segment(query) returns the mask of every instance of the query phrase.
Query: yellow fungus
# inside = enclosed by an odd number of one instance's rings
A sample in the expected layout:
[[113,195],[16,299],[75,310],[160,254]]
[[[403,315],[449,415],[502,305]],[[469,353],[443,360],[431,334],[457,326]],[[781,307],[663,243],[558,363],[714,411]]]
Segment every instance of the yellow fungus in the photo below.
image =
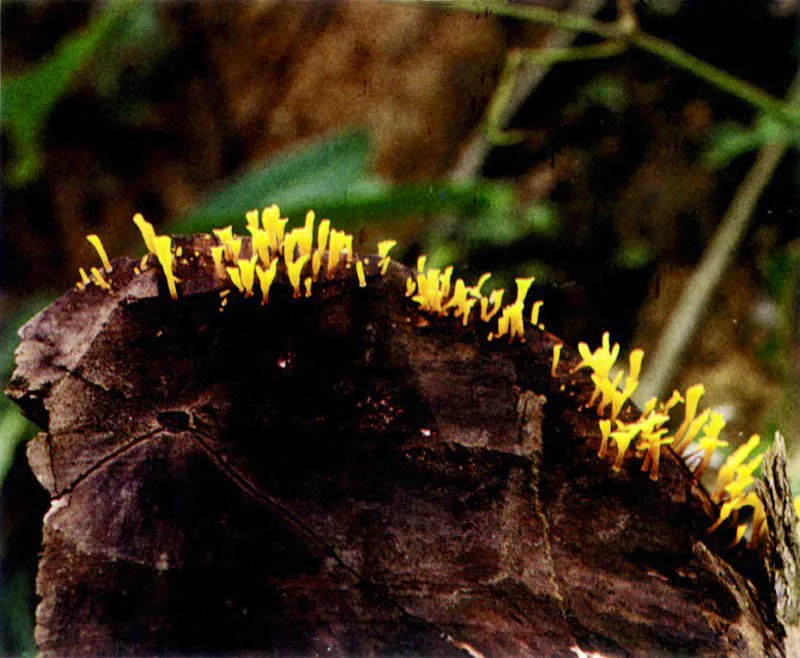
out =
[[480,276],[477,283],[469,289],[470,294],[474,296],[479,299],[482,297],[481,291],[483,287],[487,280],[491,277],[491,273],[487,272]]
[[583,342],[579,343],[578,348],[582,361],[571,371],[574,372],[585,367],[591,368],[600,379],[606,379],[608,376],[614,364],[619,353],[619,344],[615,343],[612,350],[610,346],[609,332],[604,332],[602,340],[602,346],[598,348],[592,353],[587,344]]
[[262,210],[261,217],[262,226],[266,233],[274,232],[278,221],[280,218],[280,208],[275,204],[272,205]]
[[212,231],[219,241],[221,245],[225,246],[228,242],[232,240],[233,238],[232,226],[228,226],[223,228],[216,228],[212,229]]
[[268,304],[269,290],[275,278],[277,270],[278,259],[274,258],[266,270],[257,265],[256,266],[256,273],[262,293],[262,305]]
[[756,549],[762,537],[767,530],[766,513],[762,502],[756,494],[754,502],[751,498],[751,505],[753,508],[753,517],[751,522],[752,528],[752,533],[747,545],[748,549]]
[[226,254],[232,262],[238,261],[240,256],[242,240],[239,237],[235,237],[225,244],[226,250]]
[[385,240],[378,242],[377,246],[379,258],[385,258],[394,247],[396,246],[397,242],[396,240]]
[[211,254],[215,267],[215,271],[219,279],[226,279],[226,270],[223,259],[225,248],[224,246],[215,246],[211,248]]
[[312,277],[308,276],[309,277],[306,277],[304,281],[305,293],[305,297],[307,298],[311,297],[312,291]]
[[634,424],[627,426],[618,420],[618,429],[610,434],[610,438],[613,439],[617,447],[617,456],[612,467],[613,471],[620,471],[627,451],[630,444],[642,428],[638,424]]
[[629,356],[630,372],[629,377],[633,379],[638,380],[641,372],[641,368],[644,355],[644,350],[637,348],[632,350]]
[[330,242],[328,257],[327,270],[328,274],[330,274],[335,270],[338,265],[345,242],[346,236],[344,232],[333,229],[330,232],[329,242]]
[[145,254],[140,261],[139,267],[142,270],[146,269],[149,259],[149,254]]
[[560,358],[561,351],[563,347],[563,344],[557,344],[553,346],[553,358],[551,370],[551,375],[555,378],[557,375],[557,368]]
[[263,230],[267,238],[268,246],[271,252],[271,256],[277,254],[282,236],[282,232],[279,238],[278,231],[278,226],[280,218],[280,211],[278,206],[274,204],[262,210],[261,219]]
[[[481,320],[488,323],[500,310],[504,293],[504,289],[491,291],[489,298],[481,298]],[[493,304],[492,310],[488,312],[488,304]]]
[[112,267],[100,238],[96,234],[91,234],[86,236],[87,241],[95,248],[100,258],[106,272],[112,272]]
[[728,441],[720,441],[718,437],[722,429],[725,425],[725,421],[721,415],[715,412],[711,412],[709,420],[703,428],[704,435],[699,441],[699,447],[703,452],[703,457],[694,474],[697,479],[700,479],[709,465],[714,452],[719,447],[724,447],[728,445]]
[[109,291],[112,289],[110,285],[104,278],[101,272],[96,267],[92,267],[90,271],[91,271],[95,283],[100,287]]
[[133,218],[133,221],[139,229],[141,233],[147,248],[150,253],[156,253],[155,242],[154,244],[155,232],[153,226],[145,220],[142,214],[136,213]]
[[288,222],[288,218],[281,218],[276,221],[276,239],[279,246],[283,242],[285,234],[285,228]]
[[321,268],[321,251],[317,249],[318,250],[314,250],[312,257],[312,276],[314,281],[318,280],[318,276]]
[[329,219],[324,219],[320,221],[318,228],[318,234],[317,247],[320,253],[326,252],[331,223]]
[[306,216],[304,228],[299,232],[298,239],[298,246],[300,255],[310,255],[313,241],[314,233],[313,229],[316,215],[313,210],[309,210]]
[[173,261],[171,249],[171,236],[156,236],[154,239],[154,244],[156,251],[156,255],[165,275],[170,294],[173,300],[178,298],[176,284],[177,280],[173,272]]
[[610,436],[611,426],[611,421],[607,419],[599,420],[599,427],[601,431],[601,444],[599,449],[598,456],[602,459],[606,458],[608,447],[608,441]]
[[350,234],[345,234],[344,250],[346,251],[346,255],[348,264],[352,263],[353,257],[353,236]]
[[234,286],[238,289],[240,293],[244,293],[245,289],[243,284],[241,278],[240,272],[238,268],[229,266],[226,269],[229,277]]
[[530,319],[530,323],[535,326],[538,324],[540,310],[544,302],[540,300],[533,303]]
[[251,233],[259,228],[259,210],[255,209],[246,212],[246,218],[247,228]]
[[175,253],[176,257],[180,258],[182,256],[183,252],[182,246],[178,246]]
[[645,404],[642,410],[642,417],[649,415],[655,408],[658,401],[656,397],[651,397]]
[[294,229],[286,235],[283,242],[283,252],[284,262],[288,265],[294,262],[296,248],[300,235],[301,229]]
[[663,403],[661,407],[663,412],[666,413],[678,404],[684,402],[684,398],[683,397],[678,390],[674,390],[670,397],[667,401]]
[[661,438],[669,431],[665,428],[657,431],[642,431],[640,437],[643,449],[647,450],[646,455],[641,468],[642,471],[650,470],[650,479],[654,481],[658,481],[660,458],[660,450],[661,446],[671,444],[672,438]]
[[245,297],[251,297],[253,294],[253,287],[255,279],[255,266],[258,259],[258,256],[253,256],[250,260],[242,259],[238,260],[238,266]]
[[252,239],[252,254],[257,255],[259,260],[265,265],[269,265],[271,258],[269,247],[270,241],[267,233],[256,224],[254,228],[248,227],[251,231]]
[[84,268],[80,266],[79,271],[79,273],[81,278],[81,282],[82,282],[84,286],[89,283],[91,281]]
[[515,280],[517,287],[517,294],[516,303],[524,305],[525,299],[532,284],[536,277],[530,277],[528,278],[516,278]]
[[380,260],[378,264],[380,268],[381,275],[385,275],[388,269],[391,259],[388,254],[396,246],[397,242],[396,240],[386,240],[378,242],[378,253]]
[[415,292],[417,287],[416,283],[412,277],[408,277],[406,281],[406,296],[411,297]]
[[213,232],[218,239],[220,243],[225,249],[225,254],[228,262],[235,263],[239,258],[241,246],[241,238],[235,237],[233,235],[231,226],[213,229]]
[[417,262],[417,266],[416,268],[419,273],[422,273],[425,269],[425,268],[427,257],[426,255],[422,255],[418,257]]
[[673,448],[676,453],[680,455],[684,454],[691,443],[696,437],[703,425],[705,425],[710,415],[710,410],[706,409],[701,415],[693,419],[689,425],[680,442],[673,442]]
[[293,298],[301,298],[300,283],[300,279],[302,270],[305,264],[310,258],[308,253],[297,258],[294,262],[286,264],[287,275],[294,290]]
[[367,284],[365,276],[363,262],[359,260],[356,264],[356,267],[359,284],[360,287],[366,287]]
[[439,277],[439,284],[438,288],[441,295],[442,300],[449,296],[451,288],[451,280],[454,267],[450,266],[447,266],[444,271]]
[[[741,496],[747,488],[755,482],[754,478],[751,474],[740,471],[736,473],[744,473],[738,476],[737,479],[725,486],[725,493],[732,499]],[[761,461],[760,457],[753,460],[752,468],[757,468]]]
[[509,319],[509,340],[512,341],[517,337],[524,341],[524,323],[523,314],[524,306],[522,301],[518,301],[507,307],[507,312]]
[[461,309],[462,319],[462,324],[465,328],[469,322],[469,318],[473,307],[477,302],[478,300],[473,298],[465,301]]
[[443,307],[445,311],[451,308],[456,308],[455,316],[457,317],[463,313],[464,306],[467,300],[468,289],[465,285],[463,279],[457,279],[455,285],[452,297]]
[[[587,406],[591,405],[598,392],[601,394],[601,399],[597,409],[598,415],[603,415],[607,406],[613,403],[615,395],[619,392],[617,388],[623,373],[619,372],[612,381],[607,378],[603,378],[593,374],[591,378],[595,385],[595,393]],[[613,405],[612,408],[612,421],[617,419],[613,415]]]
[[685,446],[683,442],[683,437],[695,417],[699,400],[705,392],[705,390],[702,384],[696,384],[687,389],[685,401],[685,413],[684,420],[674,435],[674,441],[673,448],[680,454]]
[[134,273],[138,275],[142,274],[141,273],[141,271],[138,266],[134,266]]
[[442,311],[442,303],[441,294],[439,288],[440,278],[439,280],[440,270],[436,268],[427,270],[426,275],[426,283],[425,287],[428,305],[432,311],[439,313]]
[[[750,454],[758,445],[760,441],[760,436],[754,433],[746,443],[740,446],[729,456],[724,464],[720,469],[717,477],[717,481],[711,495],[712,500],[718,503],[722,501],[725,497],[725,487],[732,482],[738,477],[737,473],[742,469],[744,462]],[[748,466],[744,466],[745,472]]]
[[763,505],[756,493],[751,491],[747,495],[738,497],[726,502],[721,505],[719,517],[715,523],[708,528],[707,532],[711,532],[717,529],[733,512],[745,507],[749,506],[753,508],[753,537],[751,537],[751,543],[754,537],[757,544],[758,539],[765,516]]

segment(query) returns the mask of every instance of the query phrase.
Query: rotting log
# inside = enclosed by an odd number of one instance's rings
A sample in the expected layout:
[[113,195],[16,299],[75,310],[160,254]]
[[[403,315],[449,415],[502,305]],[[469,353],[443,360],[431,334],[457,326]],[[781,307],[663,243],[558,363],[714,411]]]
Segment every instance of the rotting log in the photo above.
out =
[[[43,655],[175,654],[572,656],[595,652],[605,656],[786,656],[797,615],[797,548],[794,533],[778,532],[758,551],[728,548],[733,532],[706,533],[718,511],[680,459],[664,446],[659,481],[653,482],[632,459],[617,474],[597,455],[600,438],[595,412],[582,409],[593,388],[586,374],[570,372],[580,359],[565,347],[556,377],[550,374],[554,336],[529,328],[524,344],[492,341],[451,319],[422,318],[404,294],[407,270],[393,262],[386,277],[372,275],[361,289],[352,270],[317,286],[311,299],[292,300],[288,286],[273,288],[268,306],[233,294],[222,312],[207,236],[177,240],[186,252],[200,254],[189,270],[181,272],[181,297],[173,302],[157,269],[135,275],[133,259],[116,259],[112,294],[94,286],[68,292],[24,327],[9,394],[44,431],[29,445],[30,466],[51,497],[39,570],[36,639]],[[780,485],[764,484],[778,502],[767,506],[770,527],[785,530],[794,518],[784,505],[785,466],[777,455],[771,462]]]

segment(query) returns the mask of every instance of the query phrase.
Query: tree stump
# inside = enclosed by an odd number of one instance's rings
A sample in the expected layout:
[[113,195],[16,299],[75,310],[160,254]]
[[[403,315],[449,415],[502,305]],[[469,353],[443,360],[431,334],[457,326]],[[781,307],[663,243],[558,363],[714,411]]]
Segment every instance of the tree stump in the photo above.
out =
[[274,287],[268,306],[232,293],[223,309],[206,236],[178,240],[185,252],[199,255],[181,275],[181,297],[171,301],[160,270],[135,273],[136,260],[115,260],[111,293],[93,285],[68,292],[25,326],[9,393],[44,431],[28,446],[32,470],[51,496],[39,572],[36,639],[43,655],[197,654],[503,656],[788,656],[788,619],[796,621],[795,577],[779,582],[772,559],[779,552],[791,564],[794,537],[771,541],[759,551],[727,548],[733,532],[706,533],[718,511],[678,456],[663,447],[660,479],[654,483],[631,457],[618,474],[597,455],[600,437],[595,411],[582,409],[593,387],[585,374],[571,372],[579,357],[565,346],[555,378],[550,371],[555,336],[530,328],[523,343],[494,340],[452,319],[422,318],[405,294],[406,268],[393,263],[385,277],[374,274],[360,288],[351,269],[317,285],[313,297],[292,300],[289,286]]

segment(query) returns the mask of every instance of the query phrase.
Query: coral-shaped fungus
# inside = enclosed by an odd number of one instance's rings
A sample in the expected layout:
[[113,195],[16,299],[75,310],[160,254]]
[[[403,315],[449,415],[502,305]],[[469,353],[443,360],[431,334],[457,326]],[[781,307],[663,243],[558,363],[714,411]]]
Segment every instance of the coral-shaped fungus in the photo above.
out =
[[[687,388],[685,396],[676,391],[663,403],[654,398],[648,401],[637,419],[624,422],[618,417],[624,405],[637,389],[644,353],[639,349],[632,350],[629,357],[629,372],[620,389],[624,373],[622,369],[612,376],[620,345],[611,346],[608,331],[602,335],[602,345],[592,352],[586,343],[579,343],[579,353],[582,359],[573,370],[589,369],[594,388],[586,407],[597,405],[598,416],[606,416],[599,421],[601,440],[598,456],[605,459],[611,444],[617,448],[612,468],[619,472],[630,449],[642,460],[642,471],[649,471],[651,479],[657,480],[662,446],[670,445],[675,452],[687,460],[687,465],[695,464],[693,474],[698,483],[708,467],[715,450],[728,445],[719,435],[725,424],[723,417],[717,412],[707,409],[698,414],[698,407],[705,390],[701,383]],[[731,454],[720,471],[710,498],[721,506],[719,517],[708,531],[716,530],[727,519],[746,506],[752,508],[751,532],[748,547],[756,548],[764,532],[764,511],[762,502],[750,488],[754,481],[754,473],[760,464],[761,456],[745,461],[760,441],[757,434]],[[683,419],[673,434],[668,433],[672,409],[680,403],[684,404]],[[737,524],[735,544],[745,536],[749,524]],[[552,373],[555,377],[561,349],[554,349]]]

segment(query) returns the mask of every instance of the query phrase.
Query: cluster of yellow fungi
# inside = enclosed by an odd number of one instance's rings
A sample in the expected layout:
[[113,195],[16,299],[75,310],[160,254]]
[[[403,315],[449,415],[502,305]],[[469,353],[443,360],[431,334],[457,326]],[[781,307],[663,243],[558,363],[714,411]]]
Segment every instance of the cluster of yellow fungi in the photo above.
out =
[[[602,336],[602,344],[593,353],[585,342],[578,345],[581,360],[572,372],[585,368],[590,370],[594,389],[586,407],[597,406],[601,441],[598,457],[605,459],[612,444],[617,450],[612,469],[619,471],[630,448],[642,460],[641,471],[649,471],[651,480],[658,480],[660,447],[668,444],[676,454],[682,457],[698,482],[708,468],[715,450],[729,445],[719,437],[726,423],[720,414],[708,408],[698,414],[699,401],[706,391],[702,384],[691,385],[682,396],[676,389],[665,402],[654,397],[646,402],[638,418],[626,422],[618,417],[625,403],[637,389],[644,353],[640,348],[630,352],[628,375],[621,368],[611,377],[620,349],[618,343],[611,346],[609,332]],[[766,530],[764,506],[757,494],[749,488],[754,484],[754,474],[762,459],[761,455],[748,459],[761,440],[758,434],[753,436],[729,456],[720,470],[711,493],[712,500],[720,506],[720,516],[708,531],[714,531],[726,520],[743,508],[752,507],[751,523],[737,523],[734,545],[740,542],[751,526],[748,548],[755,548]],[[670,431],[671,412],[678,404],[683,404],[683,417],[675,432]],[[555,345],[551,373],[556,377],[561,345]]]
[[[501,307],[504,294],[504,289],[494,290],[487,296],[483,295],[482,288],[492,274],[484,273],[473,286],[467,286],[461,278],[452,283],[453,266],[448,266],[442,270],[438,268],[426,268],[426,256],[419,256],[417,263],[417,277],[409,277],[406,282],[406,294],[425,312],[437,316],[460,318],[464,327],[469,324],[473,308],[478,304],[480,321],[487,323],[499,314],[496,331],[489,332],[488,337],[490,341],[507,335],[512,342],[517,338],[524,341],[525,326],[524,315],[525,300],[534,278],[516,278],[517,294],[515,302]],[[531,314],[531,324],[544,328],[537,321],[542,302],[538,301],[533,304]]]
[[[637,389],[644,353],[640,348],[630,352],[628,372],[613,369],[620,352],[619,343],[612,346],[607,331],[600,347],[593,351],[583,342],[579,344],[580,363],[571,371],[590,369],[594,390],[585,406],[597,408],[601,438],[599,457],[605,459],[612,445],[617,449],[612,469],[619,472],[630,449],[642,461],[641,470],[658,480],[661,447],[667,445],[685,460],[698,482],[708,467],[715,449],[729,445],[718,437],[725,424],[720,414],[707,408],[698,415],[698,404],[705,391],[701,383],[690,387],[683,396],[676,390],[666,401],[648,400],[637,420],[622,420],[619,413]],[[352,235],[332,228],[329,219],[320,220],[315,233],[315,212],[308,211],[303,226],[286,232],[287,218],[281,218],[278,206],[246,212],[247,229],[251,236],[251,258],[241,258],[242,239],[234,235],[231,226],[212,230],[218,244],[210,248],[215,275],[232,286],[221,291],[221,311],[232,289],[247,297],[255,296],[257,281],[262,305],[266,304],[280,264],[293,289],[293,298],[309,297],[320,275],[331,276],[340,264],[355,268],[358,285],[365,288],[367,262],[355,257]],[[459,278],[452,280],[453,267],[426,268],[426,255],[417,259],[416,274],[406,280],[406,293],[424,314],[457,318],[467,327],[473,315],[484,324],[497,319],[496,329],[487,332],[489,341],[507,336],[509,341],[525,339],[525,301],[534,277],[516,279],[517,294],[513,303],[502,305],[504,290],[498,289],[486,295],[481,291],[491,275],[485,272],[472,287]],[[764,505],[751,487],[761,456],[747,460],[761,439],[755,435],[729,456],[719,473],[710,497],[720,508],[720,516],[708,531],[715,530],[730,517],[736,519],[743,508],[752,507],[751,531],[748,547],[756,547],[765,530]],[[158,234],[140,213],[132,218],[141,233],[148,251],[134,271],[139,275],[147,266],[150,255],[154,256],[163,270],[171,298],[178,299],[175,260],[182,258],[181,247],[173,249],[171,237]],[[90,282],[110,292],[111,283],[96,266],[90,268],[91,276],[81,267],[77,288],[82,291]],[[386,275],[391,259],[389,254],[397,241],[387,240],[378,243],[379,274]],[[86,236],[98,253],[107,276],[113,269],[98,235]],[[669,430],[672,409],[683,403],[683,420],[674,432]],[[543,301],[535,301],[530,308],[529,323],[542,330],[539,315]],[[556,378],[562,344],[554,345],[551,374]],[[737,523],[735,545],[747,534],[748,523]]]

